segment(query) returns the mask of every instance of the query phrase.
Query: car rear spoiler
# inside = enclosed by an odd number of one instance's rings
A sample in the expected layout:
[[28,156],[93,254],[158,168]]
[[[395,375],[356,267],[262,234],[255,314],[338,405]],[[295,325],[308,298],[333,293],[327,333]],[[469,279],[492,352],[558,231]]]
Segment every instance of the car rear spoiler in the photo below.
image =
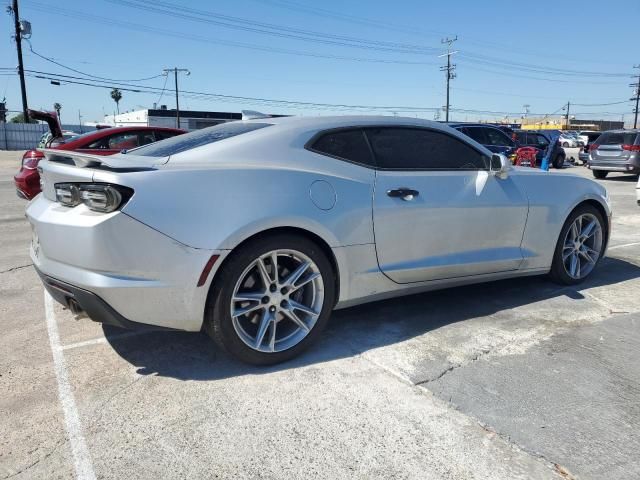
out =
[[169,161],[169,157],[155,157],[139,156],[128,154],[118,154],[107,156],[103,156],[92,154],[54,149],[42,149],[46,159],[51,162],[67,164],[82,168],[92,168],[109,170],[130,171],[151,170],[156,168],[157,166],[165,164]]

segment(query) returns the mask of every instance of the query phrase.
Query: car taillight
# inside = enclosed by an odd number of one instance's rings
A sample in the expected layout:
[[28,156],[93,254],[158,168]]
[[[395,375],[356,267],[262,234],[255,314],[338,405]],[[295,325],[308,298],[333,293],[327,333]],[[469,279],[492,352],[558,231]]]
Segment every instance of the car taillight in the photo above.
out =
[[636,152],[640,152],[640,145],[622,145],[622,149],[624,150]]
[[133,194],[133,190],[127,187],[117,185],[107,184],[73,183],[57,183],[54,185],[56,196],[56,200],[61,204],[68,207],[74,207],[84,203],[90,210],[103,213],[110,213],[120,208],[130,199]]
[[22,162],[22,167],[26,169],[32,170],[36,169],[40,160],[44,158],[44,154],[37,150],[29,150],[23,155]]
[[597,149],[598,149],[599,145],[594,143],[589,146],[589,151],[593,151]]

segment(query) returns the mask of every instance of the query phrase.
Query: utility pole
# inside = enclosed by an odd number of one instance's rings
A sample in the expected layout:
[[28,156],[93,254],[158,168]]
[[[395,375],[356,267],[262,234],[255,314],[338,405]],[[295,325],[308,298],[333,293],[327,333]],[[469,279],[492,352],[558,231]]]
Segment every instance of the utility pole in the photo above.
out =
[[176,108],[176,128],[180,128],[179,102],[178,76],[178,72],[183,72],[187,75],[190,75],[190,71],[184,68],[180,69],[175,67],[173,68],[163,69],[163,75],[168,75],[170,71],[174,73],[175,88]]
[[18,59],[18,71],[20,79],[23,113],[24,123],[29,122],[28,111],[27,113],[28,108],[26,92],[26,87],[22,51],[22,28],[19,13],[18,0],[13,0],[11,10],[13,14],[14,18],[15,39]]
[[[630,84],[630,86],[635,87],[635,98],[631,98],[632,102],[634,99],[635,101],[634,120],[634,124],[633,128],[636,129],[638,122],[638,116],[640,96],[640,74],[637,74],[637,83]],[[640,64],[638,65],[634,65],[634,68],[640,69]]]
[[569,130],[569,115],[570,107],[570,103],[568,100],[566,107],[565,122],[565,126],[566,130]]
[[451,47],[453,42],[457,41],[457,34],[454,38],[446,38],[441,40],[442,44],[447,44],[447,53],[439,56],[440,57],[447,56],[447,65],[440,67],[440,70],[446,72],[446,94],[445,117],[445,121],[448,122],[449,121],[450,99],[450,81],[456,77],[455,71],[456,65],[451,63],[451,55],[457,53],[457,51],[451,51]]

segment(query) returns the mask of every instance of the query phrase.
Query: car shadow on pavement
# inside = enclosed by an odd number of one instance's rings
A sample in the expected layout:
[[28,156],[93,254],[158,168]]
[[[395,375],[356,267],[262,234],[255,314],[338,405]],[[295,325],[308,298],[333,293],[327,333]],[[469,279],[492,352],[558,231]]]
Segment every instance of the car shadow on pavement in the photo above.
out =
[[620,174],[622,175],[612,176],[610,175],[606,177],[607,178],[603,180],[603,185],[607,186],[606,185],[607,182],[612,182],[610,181],[616,182],[635,183],[638,181],[639,177],[638,175],[634,175]]
[[318,343],[296,359],[271,367],[257,367],[244,364],[217,348],[205,334],[160,331],[131,336],[122,336],[123,330],[105,325],[103,329],[108,342],[121,357],[138,368],[137,374],[163,376],[186,380],[209,381],[237,376],[262,374],[305,366],[357,355],[371,349],[393,344],[427,333],[443,326],[558,297],[567,296],[573,299],[583,299],[580,289],[611,285],[640,277],[640,267],[620,259],[605,258],[594,276],[576,288],[556,286],[545,277],[526,277],[436,291],[371,303],[334,312],[327,328]]

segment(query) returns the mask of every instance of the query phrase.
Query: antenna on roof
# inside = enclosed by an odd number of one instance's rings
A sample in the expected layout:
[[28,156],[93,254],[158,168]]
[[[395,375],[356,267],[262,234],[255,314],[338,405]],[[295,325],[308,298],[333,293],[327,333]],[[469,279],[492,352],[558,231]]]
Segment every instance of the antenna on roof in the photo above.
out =
[[242,120],[249,120],[256,119],[271,118],[271,115],[265,114],[257,111],[249,110],[243,110],[241,111],[242,115]]

